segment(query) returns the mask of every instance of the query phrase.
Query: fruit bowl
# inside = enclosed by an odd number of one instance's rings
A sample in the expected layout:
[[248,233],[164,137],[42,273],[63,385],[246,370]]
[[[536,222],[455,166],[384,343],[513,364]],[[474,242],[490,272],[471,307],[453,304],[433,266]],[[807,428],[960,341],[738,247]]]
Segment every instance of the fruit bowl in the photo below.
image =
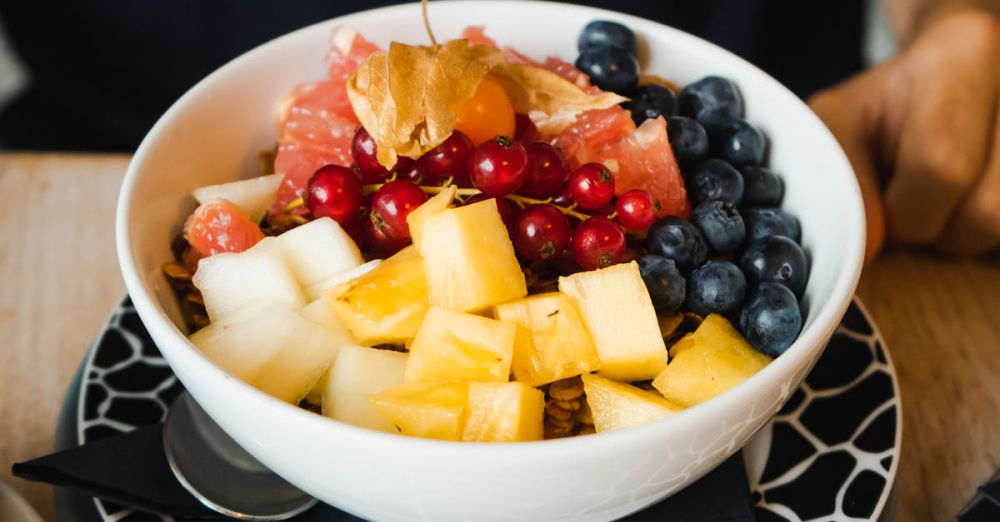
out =
[[785,209],[801,219],[802,241],[813,267],[803,301],[805,313],[802,333],[788,351],[753,377],[714,399],[648,425],[583,437],[516,444],[467,444],[402,437],[350,426],[280,402],[221,370],[188,342],[177,301],[160,268],[172,256],[168,244],[195,205],[189,193],[197,187],[251,176],[256,170],[257,152],[274,146],[277,103],[294,85],[323,76],[323,56],[333,26],[348,25],[377,43],[426,41],[417,3],[354,14],[304,28],[255,49],[219,69],[189,91],[155,125],[136,152],[121,190],[117,219],[117,246],[124,278],[138,312],[175,373],[205,410],[236,440],[271,469],[317,498],[365,518],[382,520],[535,519],[607,520],[626,515],[684,487],[737,451],[779,410],[818,358],[851,300],[860,273],[864,246],[864,217],[860,194],[850,165],[831,134],[801,101],[769,76],[733,55],[695,37],[649,21],[602,10],[547,2],[474,1],[432,3],[429,14],[438,37],[453,38],[468,25],[487,25],[491,35],[530,55],[574,57],[577,32],[592,19],[618,20],[632,28],[641,39],[640,58],[644,70],[683,84],[713,73],[734,79],[746,101],[748,120],[764,132],[770,141],[769,164],[785,178]]

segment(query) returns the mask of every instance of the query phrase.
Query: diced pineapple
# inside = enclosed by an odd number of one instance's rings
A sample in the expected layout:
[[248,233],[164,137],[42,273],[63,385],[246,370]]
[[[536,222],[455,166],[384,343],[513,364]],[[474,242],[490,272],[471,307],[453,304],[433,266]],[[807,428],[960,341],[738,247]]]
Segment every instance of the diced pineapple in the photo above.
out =
[[383,343],[406,343],[414,337],[428,309],[427,290],[424,274],[424,267],[421,257],[411,245],[400,251],[367,273],[330,290],[330,297],[334,311],[348,327],[358,343],[368,345]]
[[328,377],[324,388],[322,405],[323,415],[358,426],[388,432],[397,432],[392,426],[375,408],[369,399],[375,394],[400,385],[403,381],[403,374],[407,357],[406,353],[349,345],[343,348],[327,373]]
[[586,397],[597,432],[619,429],[640,425],[664,417],[681,410],[682,407],[667,400],[654,392],[644,390],[628,384],[618,382],[593,374],[584,374],[582,378]]
[[248,215],[253,222],[259,223],[266,214],[276,194],[283,177],[280,173],[226,183],[201,187],[193,191],[193,195],[200,205],[215,199],[225,199],[235,204]]
[[376,410],[385,417],[395,431],[404,435],[444,440],[460,441],[465,426],[468,383],[420,382],[408,382],[374,395],[370,399]]
[[353,269],[362,264],[363,260],[356,244],[337,222],[328,217],[323,217],[282,233],[277,240],[277,244],[287,264],[302,287],[308,287]]
[[579,310],[593,341],[600,359],[600,374],[619,381],[635,381],[654,378],[666,366],[668,355],[659,327],[657,317],[650,298],[639,272],[637,264],[633,261],[593,271],[583,272],[559,278],[559,290],[570,297]]
[[474,382],[469,384],[468,397],[468,413],[462,437],[463,441],[480,442],[510,442],[540,440],[543,435],[544,393],[526,384],[517,382],[497,383],[484,383]]
[[[301,315],[339,336],[341,346],[348,346],[353,344],[354,340],[346,326],[334,312],[329,299],[320,298],[313,301],[301,310]],[[309,403],[317,405],[322,404],[322,395],[327,383],[329,370],[320,377],[304,399]]]
[[688,335],[675,345],[674,356],[670,363],[654,381],[652,385],[668,399],[684,406],[692,406],[712,398],[728,390],[754,374],[770,363],[771,358],[756,351],[725,318],[713,313],[705,319],[694,333]]
[[514,253],[513,247],[494,201],[487,200],[470,205],[438,211],[423,220],[421,244],[431,305],[464,312],[477,312],[498,304],[525,296],[527,292],[525,279]]
[[374,259],[345,272],[338,274],[317,283],[310,285],[304,289],[308,299],[312,300],[325,297],[325,294],[330,290],[359,277],[373,270],[381,264],[382,259]]
[[601,367],[598,354],[574,304],[567,296],[558,291],[534,296],[494,306],[494,317],[499,320],[516,323],[529,330],[531,339],[528,343],[521,340],[515,345],[512,368],[516,380],[538,386],[585,373],[596,371]]
[[410,348],[410,356],[406,366],[405,377],[406,382],[439,380],[453,381],[505,382],[509,380],[510,370],[515,338],[515,325],[475,315],[456,312],[431,306]]
[[281,302],[297,309],[306,303],[299,285],[279,252],[275,239],[268,237],[242,253],[220,253],[201,259],[192,282],[201,292],[210,321],[215,322],[249,304],[259,302]]
[[429,199],[411,212],[406,218],[413,244],[420,250],[420,240],[422,232],[422,226],[427,217],[444,209],[450,208],[457,192],[457,186],[453,185],[449,185],[433,197]]

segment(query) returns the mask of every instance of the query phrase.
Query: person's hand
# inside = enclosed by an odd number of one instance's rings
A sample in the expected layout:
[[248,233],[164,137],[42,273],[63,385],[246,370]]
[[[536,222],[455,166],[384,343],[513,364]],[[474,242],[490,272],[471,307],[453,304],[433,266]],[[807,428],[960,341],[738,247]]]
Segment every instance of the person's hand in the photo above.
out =
[[959,255],[975,255],[1000,246],[1000,19],[982,11],[960,11],[944,15],[929,23],[913,40],[912,44],[893,59],[814,96],[809,102],[843,146],[859,179],[868,216],[868,259],[874,257],[885,240],[912,245],[933,245],[942,251]]

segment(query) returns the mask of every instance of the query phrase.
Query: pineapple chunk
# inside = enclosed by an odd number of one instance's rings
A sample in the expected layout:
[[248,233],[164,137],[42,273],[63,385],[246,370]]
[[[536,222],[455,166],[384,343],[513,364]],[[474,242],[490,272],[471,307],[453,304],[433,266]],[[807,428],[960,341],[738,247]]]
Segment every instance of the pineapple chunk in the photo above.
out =
[[591,412],[597,432],[619,429],[640,425],[664,417],[681,410],[682,407],[667,400],[654,392],[644,390],[628,384],[618,382],[593,374],[584,374],[582,378],[587,402]]
[[285,261],[302,286],[308,287],[355,268],[362,264],[363,260],[356,244],[337,222],[328,217],[323,217],[282,233],[277,240],[277,244]]
[[215,199],[225,199],[237,205],[255,223],[259,223],[266,214],[273,200],[283,178],[283,174],[272,174],[231,182],[201,187],[193,191],[193,195],[200,205]]
[[412,344],[405,372],[405,382],[438,380],[453,381],[508,382],[515,339],[515,325],[484,317],[431,307]]
[[369,400],[373,395],[402,384],[407,355],[399,352],[349,345],[343,348],[327,373],[328,377],[323,393],[322,409],[324,415],[351,424],[371,429],[390,432],[396,431],[393,427],[375,408]]
[[474,382],[469,384],[468,395],[468,413],[462,437],[462,441],[481,442],[509,442],[541,440],[543,433],[544,393],[526,384],[517,382],[497,383],[484,383]]
[[306,296],[311,300],[317,299],[325,296],[328,291],[342,285],[347,282],[357,278],[377,268],[382,261],[381,259],[374,259],[358,266],[345,272],[340,273],[317,283],[307,286],[305,289]]
[[461,440],[465,424],[468,383],[409,382],[374,395],[370,399],[376,410],[385,417],[395,431],[404,435],[443,440]]
[[406,217],[413,244],[420,250],[420,242],[423,224],[427,217],[444,209],[450,208],[457,192],[457,186],[453,185],[449,185],[436,195],[425,202],[415,209]]
[[559,279],[559,290],[570,297],[579,310],[593,341],[600,359],[600,374],[619,381],[636,381],[654,378],[666,365],[668,356],[651,300],[639,272],[637,264],[633,261],[593,271],[583,272]]
[[735,386],[769,364],[771,358],[754,350],[733,326],[722,316],[711,314],[701,324],[695,332],[680,340],[674,347],[675,356],[670,363],[654,381],[652,385],[668,399],[684,406],[692,406],[712,398]]
[[518,324],[530,331],[530,340],[519,339],[513,355],[512,368],[516,380],[535,386],[547,384],[555,381],[598,370],[601,364],[598,354],[577,310],[571,300],[562,293],[552,292],[494,306],[494,317],[499,320]]
[[348,327],[358,343],[367,345],[382,343],[397,343],[408,342],[416,333],[428,309],[427,292],[424,275],[424,266],[418,252],[412,246],[403,249],[367,273],[330,290],[333,310]]
[[421,230],[421,245],[431,305],[464,312],[477,312],[498,304],[527,295],[526,281],[515,256],[513,247],[494,201],[486,200],[468,206],[442,210],[425,218]]
[[296,309],[305,304],[304,296],[293,274],[280,254],[275,238],[266,237],[249,249],[240,253],[220,253],[201,259],[192,282],[201,291],[210,320],[215,322],[249,304],[259,302],[282,302]]

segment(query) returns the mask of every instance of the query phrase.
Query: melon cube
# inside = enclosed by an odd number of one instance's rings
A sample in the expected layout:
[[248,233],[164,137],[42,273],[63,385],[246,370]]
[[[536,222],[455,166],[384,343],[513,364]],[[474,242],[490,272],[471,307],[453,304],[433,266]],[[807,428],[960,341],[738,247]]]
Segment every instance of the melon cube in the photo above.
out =
[[[301,315],[334,333],[339,337],[341,346],[350,346],[355,342],[347,327],[336,314],[329,299],[320,298],[314,300],[300,311]],[[321,405],[323,392],[328,382],[329,368],[316,383],[304,399],[311,404]]]
[[307,297],[312,300],[324,297],[328,291],[365,274],[373,270],[381,264],[382,259],[374,259],[354,268],[336,275],[314,284],[310,285],[305,288],[305,292]]
[[509,442],[541,440],[543,436],[543,421],[545,402],[543,392],[523,383],[516,382],[498,383],[486,383],[474,382],[469,384],[467,414],[462,440],[474,442]]
[[443,440],[461,440],[465,424],[468,383],[438,382],[406,382],[398,386],[379,393],[369,398],[376,410],[383,415],[395,431],[404,435]]
[[308,287],[353,269],[362,264],[363,260],[356,244],[337,222],[328,217],[323,217],[282,233],[277,240],[277,244],[287,264],[299,282],[304,287]]
[[413,244],[420,250],[420,240],[422,236],[422,226],[427,217],[444,209],[450,208],[457,192],[457,186],[453,185],[446,186],[437,194],[426,201],[407,215],[406,219],[412,240]]
[[582,378],[587,402],[593,416],[596,431],[599,432],[625,428],[639,425],[659,419],[681,410],[682,407],[664,398],[657,393],[641,389],[631,385],[614,381],[594,374],[584,374]]
[[403,374],[407,357],[406,353],[349,345],[343,347],[327,374],[328,378],[324,387],[322,405],[323,415],[358,426],[381,431],[396,432],[395,428],[376,409],[369,399],[376,394],[399,385],[403,382]]
[[193,195],[200,204],[217,199],[225,199],[235,204],[247,214],[254,223],[260,223],[274,199],[282,179],[282,174],[272,174],[237,181],[201,187],[193,191]]
[[480,316],[431,307],[413,341],[405,372],[406,382],[434,380],[461,381],[508,382],[515,339],[515,325]]
[[559,290],[571,298],[580,313],[593,341],[600,359],[600,374],[619,381],[634,381],[652,379],[666,366],[668,355],[659,327],[657,317],[647,290],[641,278],[636,262],[627,263],[559,278]]

